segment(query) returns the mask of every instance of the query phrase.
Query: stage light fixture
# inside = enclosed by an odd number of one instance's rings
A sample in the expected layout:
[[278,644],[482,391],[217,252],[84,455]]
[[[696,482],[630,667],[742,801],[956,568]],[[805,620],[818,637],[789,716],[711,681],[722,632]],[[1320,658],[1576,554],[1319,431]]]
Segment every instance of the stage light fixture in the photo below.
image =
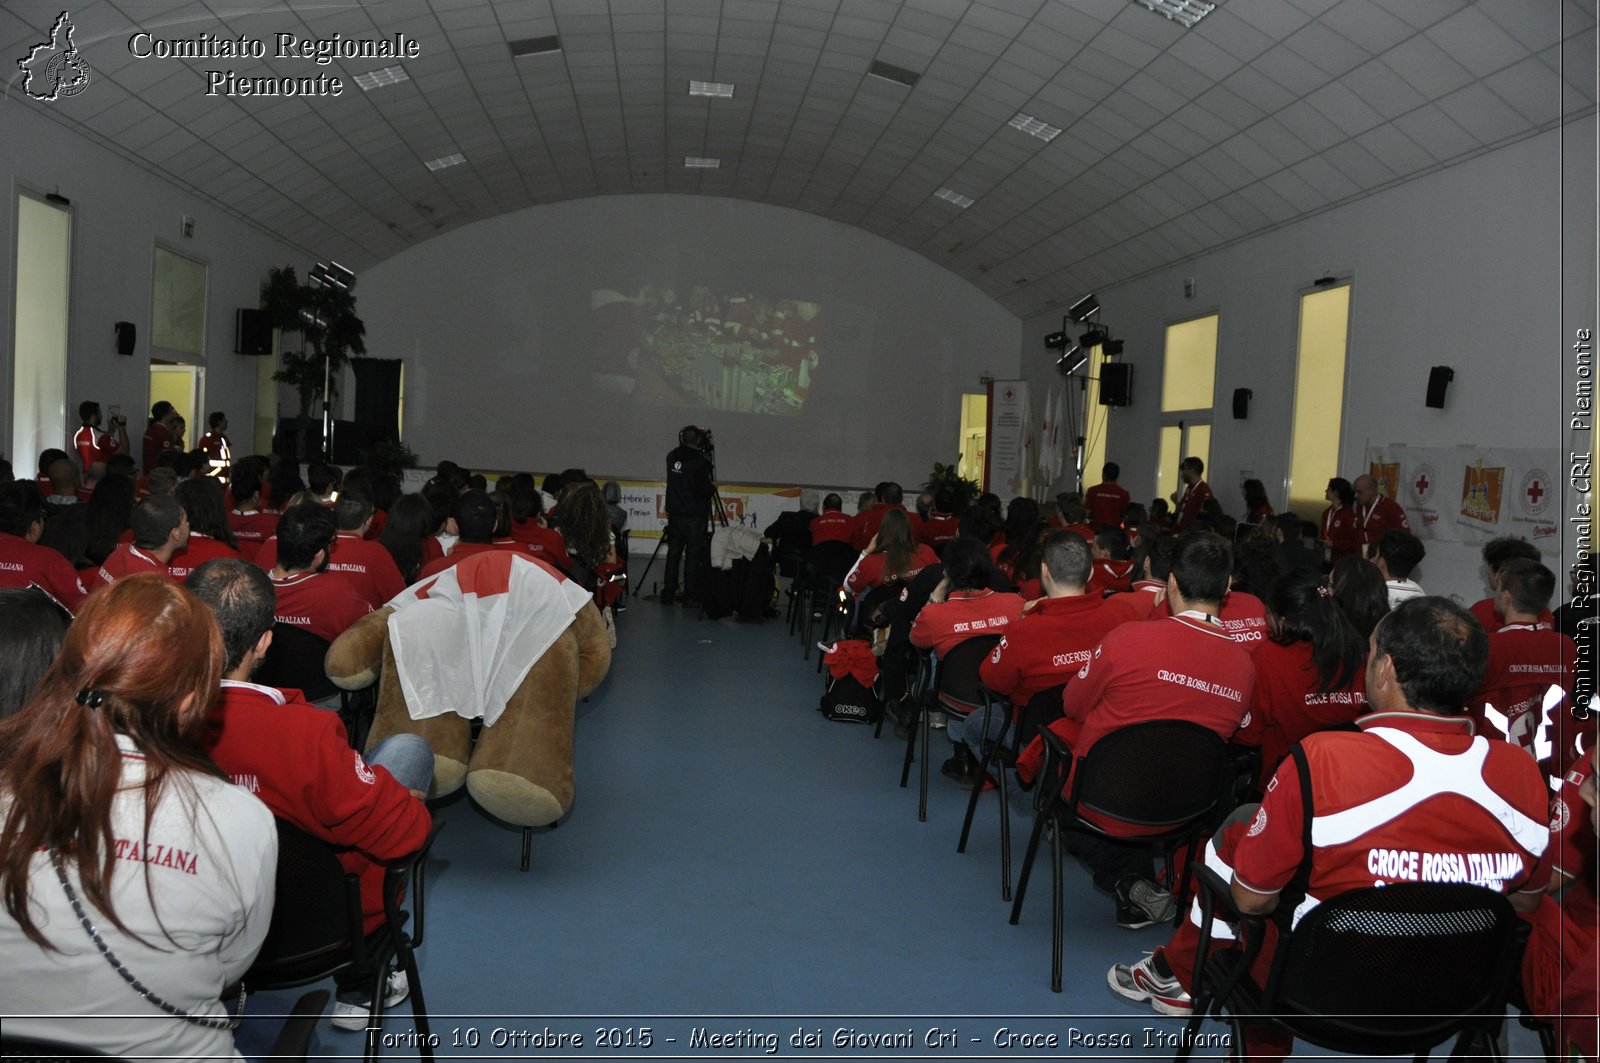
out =
[[1065,330],[1047,334],[1044,340],[1044,344],[1047,350],[1064,350],[1067,344],[1067,340]]
[[1070,322],[1075,324],[1083,322],[1099,311],[1100,305],[1095,295],[1091,293],[1081,298],[1070,307],[1067,312],[1067,317]]
[[1092,348],[1102,345],[1109,337],[1109,333],[1103,328],[1095,326],[1078,337],[1078,345],[1084,348]]
[[1108,339],[1104,344],[1102,352],[1105,358],[1110,358],[1118,356],[1122,354],[1124,349],[1124,341]]
[[1057,364],[1063,376],[1069,376],[1087,363],[1089,357],[1087,352],[1075,344],[1063,353]]

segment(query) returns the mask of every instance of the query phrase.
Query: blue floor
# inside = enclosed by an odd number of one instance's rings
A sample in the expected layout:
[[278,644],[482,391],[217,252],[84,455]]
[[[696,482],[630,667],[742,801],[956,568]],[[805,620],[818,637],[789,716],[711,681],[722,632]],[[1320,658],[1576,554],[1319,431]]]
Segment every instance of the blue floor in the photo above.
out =
[[[1043,853],[1020,925],[1010,927],[999,890],[999,838],[995,795],[985,794],[967,854],[954,852],[968,794],[936,773],[949,743],[937,735],[927,823],[916,821],[916,769],[909,790],[897,788],[904,743],[863,726],[826,722],[815,710],[822,682],[781,619],[758,624],[703,619],[697,612],[638,600],[621,616],[619,649],[609,678],[578,711],[575,806],[558,828],[535,833],[531,871],[519,872],[520,831],[494,824],[462,798],[436,812],[446,823],[428,868],[426,942],[418,957],[439,1056],[465,1058],[903,1058],[1172,1058],[1162,1041],[1182,1027],[1111,995],[1104,981],[1109,964],[1134,960],[1167,939],[1169,927],[1123,931],[1081,868],[1068,868],[1065,992],[1049,989],[1049,868]],[[410,1011],[402,1004],[386,1018],[384,1058],[415,1058]],[[329,1058],[359,1054],[362,1038],[324,1025],[317,1036]],[[1018,817],[1012,838],[1019,867],[1029,822]],[[1536,1042],[1518,1029],[1511,1047],[1535,1059]]]

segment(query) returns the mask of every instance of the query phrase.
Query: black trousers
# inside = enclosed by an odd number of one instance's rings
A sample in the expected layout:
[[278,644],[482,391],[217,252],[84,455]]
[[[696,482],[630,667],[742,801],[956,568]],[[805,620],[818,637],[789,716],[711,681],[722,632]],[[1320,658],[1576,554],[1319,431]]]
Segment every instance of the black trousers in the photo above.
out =
[[679,584],[680,560],[682,561],[684,596],[699,597],[702,593],[705,567],[708,560],[707,527],[707,515],[670,515],[665,529],[667,540],[666,570],[662,586],[662,596],[668,598],[677,596]]

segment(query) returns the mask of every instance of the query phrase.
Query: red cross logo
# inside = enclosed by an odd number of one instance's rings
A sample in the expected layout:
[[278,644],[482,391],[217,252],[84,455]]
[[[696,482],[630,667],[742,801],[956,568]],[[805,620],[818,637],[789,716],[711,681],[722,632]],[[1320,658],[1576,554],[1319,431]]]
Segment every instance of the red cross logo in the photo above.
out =
[[1526,492],[1529,498],[1534,505],[1538,505],[1540,498],[1546,493],[1542,488],[1539,482],[1535,480]]
[[1427,493],[1429,484],[1426,475],[1419,477],[1416,483],[1416,489],[1419,495]]
[[1004,396],[1007,400],[1011,400],[1015,397],[1015,393],[1013,389],[1008,387],[1005,392]]

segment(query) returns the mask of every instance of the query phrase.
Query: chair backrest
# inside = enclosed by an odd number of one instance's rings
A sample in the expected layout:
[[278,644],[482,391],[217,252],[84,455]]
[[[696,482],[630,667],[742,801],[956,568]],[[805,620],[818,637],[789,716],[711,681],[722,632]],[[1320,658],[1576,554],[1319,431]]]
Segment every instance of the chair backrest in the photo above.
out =
[[251,972],[245,976],[246,985],[254,987],[264,981],[276,981],[272,974],[262,974],[346,951],[362,925],[358,888],[342,867],[332,846],[284,819],[275,816],[279,845],[274,908],[269,929]]
[[969,638],[958,644],[940,660],[936,688],[939,702],[967,712],[983,705],[984,697],[979,671],[980,665],[1001,639],[997,634]]
[[1473,1017],[1503,1015],[1527,930],[1503,895],[1486,888],[1463,883],[1400,883],[1351,891],[1323,901],[1303,918],[1277,952],[1263,1007],[1269,1013],[1282,1016],[1307,1040],[1326,1040],[1331,1048],[1361,1038],[1379,1039],[1409,1053],[1438,1043]]
[[1149,720],[1121,727],[1101,737],[1079,762],[1071,783],[1073,805],[1132,825],[1174,829],[1209,818],[1222,796],[1224,778],[1231,779],[1227,744],[1215,731],[1187,720]]
[[1062,683],[1047,688],[1032,695],[1019,714],[1012,745],[1017,750],[1025,749],[1039,731],[1041,725],[1046,725],[1063,716],[1062,699],[1066,684]]
[[859,555],[857,551],[847,543],[835,540],[814,545],[810,553],[809,561],[816,587],[836,590],[843,582]]
[[256,681],[264,685],[303,691],[307,700],[320,700],[337,693],[338,689],[326,674],[325,659],[330,643],[306,630],[289,624],[277,623],[273,629],[273,639],[256,675]]

